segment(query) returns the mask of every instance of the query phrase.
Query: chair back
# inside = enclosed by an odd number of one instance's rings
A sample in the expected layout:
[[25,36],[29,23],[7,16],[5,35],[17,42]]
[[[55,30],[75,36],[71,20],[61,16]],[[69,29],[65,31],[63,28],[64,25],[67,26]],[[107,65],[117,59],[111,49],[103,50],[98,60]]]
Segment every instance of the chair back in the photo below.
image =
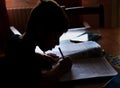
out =
[[[69,18],[72,17],[81,16],[86,15],[91,15],[98,14],[99,18],[99,27],[102,28],[104,27],[104,9],[103,5],[99,5],[98,7],[84,7],[80,6],[74,7],[65,8],[65,10],[67,14],[70,21],[70,27],[76,27],[76,25],[72,25],[71,23],[73,19]],[[76,23],[79,28],[81,25],[82,24]],[[80,18],[79,20],[79,17],[78,17],[78,21],[77,21],[75,22],[79,22]],[[84,26],[84,22],[82,25]],[[82,19],[83,21],[85,20],[83,19]],[[93,17],[93,19],[94,19],[94,18]],[[88,22],[88,24],[89,24],[89,23]]]

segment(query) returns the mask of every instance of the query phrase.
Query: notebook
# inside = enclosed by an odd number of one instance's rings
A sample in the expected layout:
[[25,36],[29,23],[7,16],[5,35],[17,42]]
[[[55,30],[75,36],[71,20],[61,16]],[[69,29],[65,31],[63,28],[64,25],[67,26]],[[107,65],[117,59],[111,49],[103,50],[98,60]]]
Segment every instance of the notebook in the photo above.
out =
[[78,80],[91,78],[102,77],[108,77],[113,76],[117,74],[117,72],[109,63],[103,55],[103,50],[99,44],[93,41],[85,41],[87,42],[77,43],[68,43],[64,44],[64,43],[57,46],[51,50],[50,50],[45,53],[54,53],[61,57],[61,55],[58,49],[58,47],[60,47],[62,51],[64,56],[70,56],[72,60],[73,63],[71,71],[70,71],[63,76],[60,80],[61,82],[68,81]]

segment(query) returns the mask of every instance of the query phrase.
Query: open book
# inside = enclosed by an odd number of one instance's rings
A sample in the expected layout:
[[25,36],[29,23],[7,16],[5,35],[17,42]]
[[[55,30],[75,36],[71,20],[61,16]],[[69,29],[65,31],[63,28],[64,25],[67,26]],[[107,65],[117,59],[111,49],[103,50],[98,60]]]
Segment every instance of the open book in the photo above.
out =
[[58,49],[58,47],[60,47],[65,57],[66,56],[70,56],[73,62],[73,65],[71,71],[65,74],[61,79],[61,81],[70,81],[74,80],[85,79],[99,77],[107,77],[116,75],[117,73],[114,69],[109,63],[106,59],[102,54],[102,50],[100,45],[97,43],[93,41],[86,41],[88,42],[78,43],[71,43],[61,44],[50,51],[45,52],[48,53],[50,53],[51,52],[56,54],[61,57],[61,55]]

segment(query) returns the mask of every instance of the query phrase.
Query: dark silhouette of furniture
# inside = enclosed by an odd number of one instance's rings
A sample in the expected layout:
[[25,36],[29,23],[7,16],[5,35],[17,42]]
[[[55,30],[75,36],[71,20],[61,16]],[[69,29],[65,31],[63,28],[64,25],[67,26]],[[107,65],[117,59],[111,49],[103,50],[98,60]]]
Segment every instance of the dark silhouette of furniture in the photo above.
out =
[[7,43],[11,34],[9,22],[8,13],[7,12],[5,0],[0,0],[0,59],[4,57],[5,55],[4,54],[6,46],[7,48]]
[[[102,28],[104,27],[104,6],[102,5],[97,6],[99,7],[81,7],[83,6],[72,7],[64,8],[64,9],[66,12],[68,16],[68,19],[71,15],[72,16],[74,17],[80,15],[78,16],[87,15],[91,15],[98,14],[99,16],[99,27]],[[71,25],[70,23],[70,27],[73,27],[72,23]],[[76,26],[78,26],[78,27],[82,25],[80,24]],[[70,21],[72,21],[71,18]],[[79,21],[79,18],[78,19]],[[93,19],[94,19],[94,18],[93,17]],[[83,18],[83,20],[84,20],[84,19]],[[77,22],[77,24],[78,24],[78,23]],[[88,22],[88,24],[89,24],[89,23]],[[83,25],[84,27],[84,24]]]

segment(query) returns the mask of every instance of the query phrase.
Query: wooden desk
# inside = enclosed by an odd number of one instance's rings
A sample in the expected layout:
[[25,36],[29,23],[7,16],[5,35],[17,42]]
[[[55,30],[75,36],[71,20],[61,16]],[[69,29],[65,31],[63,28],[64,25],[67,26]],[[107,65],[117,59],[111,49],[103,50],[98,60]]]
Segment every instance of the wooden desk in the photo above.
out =
[[[105,52],[114,55],[112,56],[120,55],[120,28],[111,29],[107,28],[109,29],[91,29],[93,30],[89,29],[85,31],[89,31],[98,32],[102,35],[102,38],[101,39],[97,41],[105,51]],[[73,83],[73,82],[64,84],[62,84],[66,86],[63,87],[63,86],[59,88],[102,88],[102,86],[110,79],[108,78],[102,78],[104,79],[93,80],[83,81],[85,80],[78,81]]]
[[102,37],[98,42],[102,47],[105,51],[106,52],[113,55],[113,56],[120,55],[120,28],[115,28],[113,29],[97,29],[98,33],[99,31],[100,33],[102,36]]

